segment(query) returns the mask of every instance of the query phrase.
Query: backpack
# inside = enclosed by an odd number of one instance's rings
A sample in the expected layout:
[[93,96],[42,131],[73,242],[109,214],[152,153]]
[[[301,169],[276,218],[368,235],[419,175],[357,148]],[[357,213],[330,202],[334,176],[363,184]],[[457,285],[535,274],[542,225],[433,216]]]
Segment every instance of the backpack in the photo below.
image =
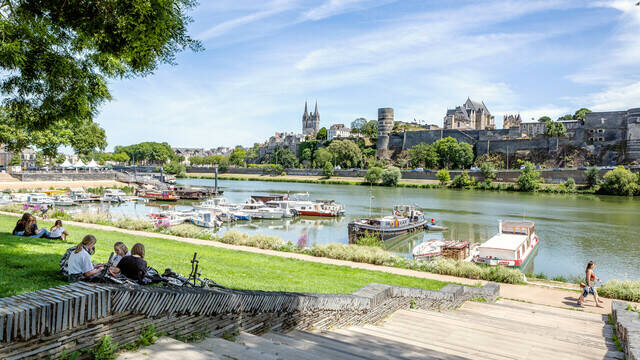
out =
[[66,276],[68,275],[67,268],[68,262],[71,254],[76,250],[76,246],[69,248],[62,257],[59,263],[60,268],[60,272],[61,274]]

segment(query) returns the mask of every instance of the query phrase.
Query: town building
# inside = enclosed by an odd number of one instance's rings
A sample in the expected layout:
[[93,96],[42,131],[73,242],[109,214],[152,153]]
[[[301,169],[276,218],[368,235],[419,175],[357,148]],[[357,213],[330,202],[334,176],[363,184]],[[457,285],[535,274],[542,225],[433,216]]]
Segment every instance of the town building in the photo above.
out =
[[494,118],[490,113],[486,106],[483,102],[475,102],[468,98],[464,104],[453,109],[448,109],[444,118],[444,129],[478,130],[490,130],[495,129]]
[[328,140],[332,140],[335,138],[346,138],[351,136],[351,129],[347,128],[344,124],[333,124],[329,129],[327,133],[327,138]]
[[503,120],[503,129],[506,129],[515,128],[519,127],[522,122],[522,120],[520,114],[515,115],[509,114],[511,115],[504,115]]
[[[31,168],[36,167],[36,160],[37,152],[30,148],[25,148],[20,152],[21,166],[24,168]],[[8,167],[10,162],[14,155],[15,154],[7,149],[6,145],[0,143],[0,166],[6,168]]]
[[307,135],[314,136],[316,135],[320,128],[319,123],[320,125],[320,118],[317,101],[316,101],[315,105],[315,109],[313,113],[309,114],[307,106],[307,102],[305,100],[305,107],[304,112],[302,118],[302,131],[303,135]]
[[288,149],[297,155],[298,149],[299,144],[305,141],[305,135],[301,134],[288,133],[284,133],[276,132],[274,136],[271,136],[267,142],[258,150],[258,156],[261,160],[265,155],[274,153],[277,148],[281,148]]

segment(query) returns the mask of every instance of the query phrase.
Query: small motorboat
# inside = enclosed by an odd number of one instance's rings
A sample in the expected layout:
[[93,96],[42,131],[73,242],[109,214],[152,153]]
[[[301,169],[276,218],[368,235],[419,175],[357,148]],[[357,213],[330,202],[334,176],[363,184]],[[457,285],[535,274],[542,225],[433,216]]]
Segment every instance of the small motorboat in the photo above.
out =
[[73,199],[70,197],[66,195],[58,195],[60,196],[56,196],[54,200],[54,204],[57,206],[72,206],[75,204]]
[[437,256],[441,256],[442,246],[446,243],[441,240],[429,240],[419,244],[413,249],[412,254],[415,259],[421,259],[430,260]]

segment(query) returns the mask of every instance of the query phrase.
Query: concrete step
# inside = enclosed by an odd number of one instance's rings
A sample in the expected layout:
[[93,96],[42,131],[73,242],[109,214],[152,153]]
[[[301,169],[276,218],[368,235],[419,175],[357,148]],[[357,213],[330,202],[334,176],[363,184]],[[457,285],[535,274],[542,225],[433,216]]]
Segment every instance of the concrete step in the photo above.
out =
[[119,355],[118,360],[176,360],[180,359],[201,360],[213,359],[214,360],[223,359],[223,358],[209,351],[203,349],[199,347],[170,338],[166,337],[160,337],[155,344],[143,348],[134,352],[129,352]]
[[259,352],[247,346],[220,338],[208,338],[203,341],[195,344],[198,347],[204,350],[216,354],[219,358],[228,359],[257,360],[280,360],[284,359],[275,355]]
[[368,357],[364,357],[359,355],[351,354],[350,351],[345,352],[343,348],[339,348],[327,347],[317,341],[308,340],[298,336],[298,332],[293,331],[286,335],[274,333],[268,333],[261,336],[271,341],[293,347],[299,350],[302,350],[324,358],[324,359],[341,360],[357,360],[368,359]]
[[284,344],[280,342],[274,342],[265,337],[262,337],[243,332],[237,337],[235,342],[266,355],[270,355],[280,359],[303,360],[323,360],[327,358],[307,351],[302,351],[293,347]]

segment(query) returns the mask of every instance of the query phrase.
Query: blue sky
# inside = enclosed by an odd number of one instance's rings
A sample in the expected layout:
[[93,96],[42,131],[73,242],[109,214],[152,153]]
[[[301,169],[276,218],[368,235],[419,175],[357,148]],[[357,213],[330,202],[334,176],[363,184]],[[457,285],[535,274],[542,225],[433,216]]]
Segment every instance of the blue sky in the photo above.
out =
[[180,53],[175,66],[163,65],[154,74],[144,78],[110,81],[114,100],[103,107],[97,121],[106,129],[110,148],[142,141],[166,141],[175,146],[212,148],[219,146],[248,145],[264,141],[276,131],[300,132],[304,101],[318,101],[322,127],[337,123],[348,124],[357,117],[376,119],[378,107],[394,107],[397,120],[411,121],[417,119],[440,125],[446,109],[462,104],[468,96],[477,101],[483,100],[501,127],[503,114],[519,113],[527,120],[544,115],[556,117],[584,106],[597,110],[623,110],[640,106],[640,6],[635,6],[636,0],[593,1],[577,0],[491,0],[487,1],[373,0],[203,0],[194,12],[189,34],[203,42],[205,51]]

